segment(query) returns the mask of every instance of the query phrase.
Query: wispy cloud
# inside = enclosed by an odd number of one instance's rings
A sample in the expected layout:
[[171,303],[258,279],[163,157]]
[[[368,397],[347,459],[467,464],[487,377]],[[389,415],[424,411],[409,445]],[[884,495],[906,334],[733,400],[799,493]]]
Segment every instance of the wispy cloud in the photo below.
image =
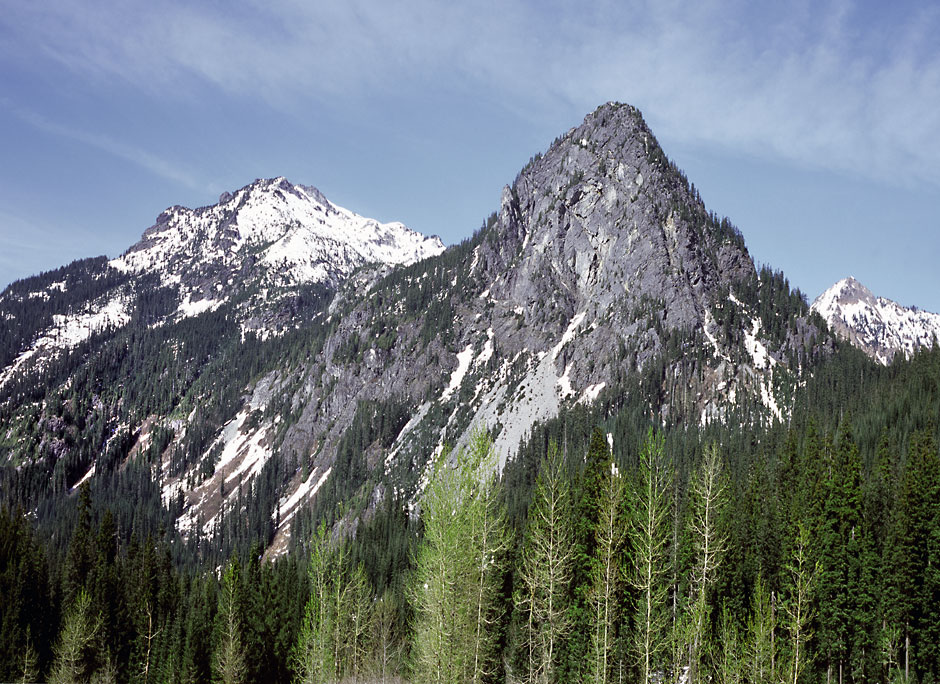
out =
[[[741,0],[688,3],[669,0],[601,1],[578,3],[477,0],[445,4],[436,0],[321,2],[270,0],[228,4],[126,1],[76,4],[70,0],[50,0],[9,7],[2,18],[20,43],[28,42],[49,59],[86,78],[122,81],[163,97],[190,97],[209,87],[230,95],[263,100],[277,108],[301,109],[311,101],[374,102],[374,98],[443,84],[472,94],[485,93],[514,111],[538,120],[540,110],[562,106],[582,112],[605,100],[620,99],[639,105],[665,138],[904,183],[940,185],[940,46],[940,14],[934,10],[890,4],[878,9],[837,0],[821,3],[798,0],[769,5]],[[85,141],[180,181],[186,174],[141,151],[92,135]],[[3,59],[12,59],[16,44],[7,42]]]
[[180,166],[136,146],[127,144],[103,134],[81,130],[74,127],[53,121],[40,114],[15,105],[3,98],[0,103],[21,120],[39,130],[87,145],[129,162],[163,178],[193,189],[206,190],[206,184],[198,182],[194,176]]
[[24,277],[49,267],[50,263],[55,263],[64,259],[86,256],[97,249],[102,251],[99,239],[93,234],[73,227],[68,231],[47,225],[30,218],[26,218],[17,211],[0,205],[0,289],[1,290],[14,279]]

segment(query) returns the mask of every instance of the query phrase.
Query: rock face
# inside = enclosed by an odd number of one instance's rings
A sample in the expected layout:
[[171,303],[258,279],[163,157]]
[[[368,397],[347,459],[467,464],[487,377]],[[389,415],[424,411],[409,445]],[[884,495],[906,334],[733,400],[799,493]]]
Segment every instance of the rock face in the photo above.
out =
[[[602,106],[528,164],[502,195],[499,212],[470,240],[416,266],[342,288],[331,309],[338,324],[318,358],[302,371],[304,380],[292,403],[304,409],[281,443],[281,453],[316,454],[312,473],[322,476],[335,466],[331,458],[357,407],[369,402],[394,400],[407,407],[408,420],[382,454],[380,474],[391,486],[413,493],[429,456],[449,444],[462,444],[473,425],[489,429],[503,464],[536,424],[580,403],[625,401],[629,379],[652,376],[655,395],[640,398],[660,420],[702,423],[721,419],[738,404],[755,403],[768,419],[781,418],[787,403],[779,388],[796,351],[819,332],[795,315],[783,332],[772,336],[759,315],[760,280],[738,231],[706,211],[694,188],[666,158],[637,110],[625,105]],[[392,325],[396,330],[390,345],[382,341]]]
[[839,281],[816,299],[811,308],[820,314],[838,336],[848,341],[882,364],[888,365],[899,352],[907,357],[919,348],[931,346],[940,335],[940,314],[923,311],[913,307],[905,307],[891,300],[876,296],[854,278],[850,277]]
[[[206,209],[167,209],[140,242],[106,268],[118,283],[101,297],[107,302],[128,288],[127,275],[149,276],[159,289],[175,293],[164,319],[140,317],[140,305],[128,304],[127,328],[141,324],[140,334],[171,336],[157,348],[178,350],[172,338],[207,320],[227,330],[226,347],[199,356],[185,349],[154,364],[164,378],[180,363],[188,370],[178,384],[162,383],[164,409],[127,410],[134,401],[122,395],[110,400],[125,421],[105,414],[100,421],[138,436],[129,451],[152,454],[163,500],[178,513],[177,527],[185,534],[209,535],[223,519],[258,513],[242,509],[242,492],[258,481],[277,495],[270,511],[275,551],[284,549],[297,513],[328,491],[333,500],[367,505],[390,489],[412,498],[421,488],[427,462],[447,444],[460,445],[476,425],[491,431],[503,464],[537,424],[582,404],[603,403],[611,412],[630,405],[659,423],[703,425],[739,414],[739,420],[782,420],[799,373],[821,349],[819,331],[808,321],[806,304],[777,274],[757,273],[737,228],[706,210],[694,186],[670,163],[636,108],[607,103],[529,162],[502,194],[498,211],[469,239],[444,251],[436,238],[426,239],[397,224],[381,225],[331,205],[319,192],[279,180],[255,182]],[[101,344],[138,350],[142,344],[111,330]],[[244,374],[227,376],[222,352],[246,365]],[[68,486],[91,469],[87,455],[65,480]],[[9,447],[7,461],[29,459],[20,447]],[[28,425],[30,416],[12,410],[11,425]],[[240,345],[264,361],[245,363]],[[303,289],[313,282],[323,286],[312,299]],[[217,397],[241,397],[227,404]]]

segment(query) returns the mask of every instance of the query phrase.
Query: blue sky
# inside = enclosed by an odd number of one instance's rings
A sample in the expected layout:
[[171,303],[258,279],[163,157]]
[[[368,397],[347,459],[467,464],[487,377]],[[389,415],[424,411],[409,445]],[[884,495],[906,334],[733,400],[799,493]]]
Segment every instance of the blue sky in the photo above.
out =
[[380,220],[396,220],[452,243],[469,235],[498,204],[499,193],[526,161],[604,101],[623,101],[639,106],[667,153],[699,188],[707,206],[740,226],[754,259],[783,270],[811,299],[842,276],[854,275],[878,294],[940,312],[940,7],[932,3],[705,0],[689,4],[667,0],[574,2],[513,0],[341,2],[298,0],[172,2],[43,0],[35,3],[5,3],[0,23],[0,284],[86,256],[122,253],[167,205],[211,205],[220,193],[272,175],[318,186],[335,203]]

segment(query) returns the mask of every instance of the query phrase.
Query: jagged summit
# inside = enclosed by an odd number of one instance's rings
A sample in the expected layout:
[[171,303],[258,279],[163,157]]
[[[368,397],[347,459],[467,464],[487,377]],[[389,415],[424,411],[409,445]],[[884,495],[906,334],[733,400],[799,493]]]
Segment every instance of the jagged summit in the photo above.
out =
[[898,352],[909,355],[919,348],[931,345],[940,334],[940,315],[910,307],[905,307],[889,299],[877,296],[852,276],[839,281],[819,296],[812,304],[812,308],[824,318],[836,334],[864,351],[874,359],[883,364],[889,364]]
[[110,265],[122,271],[158,271],[165,282],[184,283],[204,291],[207,279],[220,290],[247,276],[266,279],[266,285],[285,286],[320,281],[334,286],[357,267],[370,262],[393,264],[411,263],[444,250],[440,238],[424,236],[397,222],[381,223],[333,204],[317,188],[293,184],[283,177],[271,179],[260,179],[234,192],[222,193],[217,204],[196,209],[174,206],[161,213],[154,226],[145,231],[141,240]]
[[708,214],[694,187],[669,161],[636,107],[609,102],[587,115],[582,123],[557,139],[544,154],[534,157],[511,186],[504,190],[496,229],[500,236],[500,253],[487,255],[494,279],[514,264],[512,276],[497,281],[490,294],[525,306],[556,302],[570,314],[585,307],[602,314],[615,303],[635,304],[642,299],[662,300],[670,328],[702,324],[708,302],[716,296],[719,283],[741,281],[754,275],[754,268],[739,233],[728,223]]

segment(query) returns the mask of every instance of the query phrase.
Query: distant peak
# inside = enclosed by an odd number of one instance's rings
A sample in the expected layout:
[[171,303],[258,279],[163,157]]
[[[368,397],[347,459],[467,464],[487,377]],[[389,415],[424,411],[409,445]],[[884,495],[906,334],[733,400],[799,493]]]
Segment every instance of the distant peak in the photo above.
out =
[[887,298],[878,297],[852,276],[839,281],[819,296],[811,306],[825,319],[836,334],[864,351],[873,358],[883,364],[888,364],[898,352],[910,356],[916,349],[931,345],[934,337],[940,330],[940,315],[921,311],[914,307],[905,307]]
[[838,281],[824,292],[815,300],[814,305],[817,309],[828,311],[835,305],[859,301],[875,301],[875,295],[864,285],[851,275]]

